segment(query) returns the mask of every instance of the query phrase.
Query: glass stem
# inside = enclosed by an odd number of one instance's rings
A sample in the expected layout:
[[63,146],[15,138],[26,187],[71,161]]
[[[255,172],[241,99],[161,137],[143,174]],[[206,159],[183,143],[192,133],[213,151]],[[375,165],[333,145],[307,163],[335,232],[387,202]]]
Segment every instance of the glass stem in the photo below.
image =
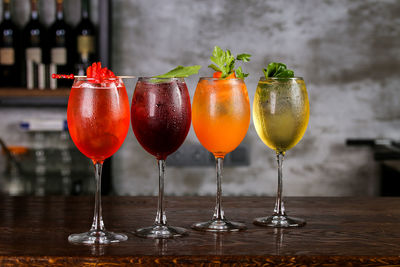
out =
[[101,195],[101,180],[103,161],[97,161],[95,162],[94,163],[95,174],[96,184],[95,203],[94,212],[94,216],[92,226],[90,231],[96,231],[96,232],[105,230],[104,224],[102,216]]
[[158,160],[159,174],[159,187],[158,204],[157,213],[155,221],[155,225],[163,226],[167,225],[167,220],[165,212],[164,203],[164,185],[165,165],[165,160]]
[[216,172],[217,174],[216,179],[217,185],[216,204],[215,211],[213,216],[213,220],[217,219],[218,220],[224,220],[224,212],[222,208],[222,198],[221,200],[222,195],[222,191],[221,182],[222,178],[223,162],[224,158],[220,157],[217,157],[216,160]]
[[278,186],[276,200],[274,211],[274,215],[278,215],[285,216],[285,211],[282,193],[283,188],[282,175],[282,165],[284,157],[284,152],[277,152],[276,155],[277,155],[278,171]]

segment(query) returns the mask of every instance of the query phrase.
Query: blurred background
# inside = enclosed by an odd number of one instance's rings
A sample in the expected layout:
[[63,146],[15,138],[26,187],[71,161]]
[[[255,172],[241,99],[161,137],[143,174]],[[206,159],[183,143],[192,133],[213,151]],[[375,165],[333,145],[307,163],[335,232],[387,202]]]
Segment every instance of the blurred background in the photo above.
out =
[[[201,74],[185,79],[192,98],[199,77],[212,75],[209,58],[215,45],[230,49],[233,54],[248,53],[252,55],[251,62],[241,65],[251,75],[245,79],[251,103],[263,68],[271,61],[283,62],[305,80],[309,94],[311,115],[307,131],[300,143],[288,152],[284,164],[284,191],[286,196],[303,196],[400,195],[400,145],[400,6],[399,0],[366,0],[240,1],[218,0],[191,1],[179,0],[162,1],[116,0],[111,1],[91,0],[90,5],[90,19],[97,30],[96,41],[106,43],[108,65],[118,75],[150,76],[163,73],[179,65],[202,65]],[[61,105],[6,103],[7,96],[4,92],[0,102],[0,137],[9,146],[26,146],[27,151],[13,151],[23,164],[22,174],[11,174],[8,160],[3,152],[1,162],[4,194],[83,194],[93,192],[94,179],[90,162],[76,150],[64,126],[66,115],[65,96]],[[226,161],[223,180],[223,195],[275,195],[277,180],[277,169],[274,152],[265,146],[258,137],[251,121],[247,135],[240,146]],[[167,162],[166,189],[167,195],[215,195],[215,169],[213,161],[198,141],[192,127],[185,143]],[[131,128],[124,144],[112,158],[107,179],[107,193],[121,195],[155,195],[157,191],[158,171],[155,159],[138,145]],[[22,29],[28,22],[31,8],[28,0],[16,0],[11,2],[13,22]],[[64,20],[74,28],[82,20],[80,0],[64,0]],[[55,0],[42,0],[38,2],[40,22],[48,28],[54,22],[56,6]],[[131,100],[136,80],[126,80],[126,87]],[[54,124],[35,130],[25,124],[43,125],[43,120]],[[109,26],[107,38],[102,40],[101,23]],[[106,7],[106,18],[98,14],[102,7]]]

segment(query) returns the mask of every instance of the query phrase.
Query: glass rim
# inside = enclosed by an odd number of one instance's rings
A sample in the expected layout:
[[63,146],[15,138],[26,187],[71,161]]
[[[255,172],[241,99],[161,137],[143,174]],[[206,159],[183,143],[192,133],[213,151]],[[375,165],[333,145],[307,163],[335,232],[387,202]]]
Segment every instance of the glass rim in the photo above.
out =
[[109,89],[125,87],[125,85],[122,79],[123,78],[118,77],[114,78],[108,78],[104,79],[100,82],[96,81],[95,82],[96,78],[78,77],[74,79],[71,88],[78,89]]
[[[79,77],[74,77],[74,81],[90,81],[92,82],[98,78]],[[123,79],[119,77],[109,77],[111,78],[106,78],[102,80],[104,81],[118,81]],[[97,84],[102,82],[94,82],[97,83]]]
[[285,80],[304,80],[303,77],[299,76],[292,77],[288,78],[280,77],[270,77],[266,78],[265,76],[261,76],[259,80],[261,81],[274,80],[278,81]]
[[244,78],[223,78],[207,77],[201,77],[200,76],[199,81],[202,80],[208,80],[212,81],[223,80],[233,80],[238,81],[236,80],[244,81]]
[[139,76],[138,78],[138,82],[140,80],[145,81],[156,80],[167,81],[171,81],[175,80],[184,81],[184,77],[179,77],[161,78],[150,76]]

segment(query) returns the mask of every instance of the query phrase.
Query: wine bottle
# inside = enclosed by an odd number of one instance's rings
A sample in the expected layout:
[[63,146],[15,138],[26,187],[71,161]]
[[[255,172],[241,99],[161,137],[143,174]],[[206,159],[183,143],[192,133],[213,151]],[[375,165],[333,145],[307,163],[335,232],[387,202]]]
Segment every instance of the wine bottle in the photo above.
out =
[[[63,0],[56,0],[56,18],[54,22],[50,27],[48,33],[49,40],[50,44],[50,63],[57,65],[57,73],[66,74],[73,73],[73,35],[72,30],[69,25],[65,22],[64,18],[63,5]],[[73,83],[69,80],[63,79],[59,79],[57,87],[71,87]]]
[[81,0],[81,20],[76,28],[76,46],[77,56],[76,67],[76,71],[78,75],[85,75],[86,68],[93,62],[97,61],[96,32],[95,26],[93,24],[90,19],[90,9],[89,0]]
[[31,0],[31,12],[30,19],[24,28],[23,33],[24,46],[25,66],[27,80],[26,81],[28,88],[33,88],[34,84],[34,80],[36,79],[37,75],[34,73],[38,65],[42,63],[47,63],[48,59],[47,47],[46,30],[45,28],[39,20],[39,16],[38,12],[37,5],[38,0]]
[[20,76],[21,70],[19,69],[20,63],[19,54],[20,56],[19,47],[20,43],[19,38],[20,32],[16,25],[12,22],[11,18],[10,5],[10,0],[3,0],[3,19],[0,25],[0,74],[1,86],[12,87],[16,87],[20,85]]

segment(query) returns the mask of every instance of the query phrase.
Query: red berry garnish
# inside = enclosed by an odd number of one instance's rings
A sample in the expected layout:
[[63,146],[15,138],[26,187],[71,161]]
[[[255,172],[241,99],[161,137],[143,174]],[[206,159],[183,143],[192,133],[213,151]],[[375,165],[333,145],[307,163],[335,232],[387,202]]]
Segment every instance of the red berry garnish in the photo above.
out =
[[95,80],[95,82],[99,83],[110,78],[116,78],[115,74],[110,70],[105,67],[103,69],[101,66],[101,62],[96,62],[87,68],[87,78],[94,78]]

